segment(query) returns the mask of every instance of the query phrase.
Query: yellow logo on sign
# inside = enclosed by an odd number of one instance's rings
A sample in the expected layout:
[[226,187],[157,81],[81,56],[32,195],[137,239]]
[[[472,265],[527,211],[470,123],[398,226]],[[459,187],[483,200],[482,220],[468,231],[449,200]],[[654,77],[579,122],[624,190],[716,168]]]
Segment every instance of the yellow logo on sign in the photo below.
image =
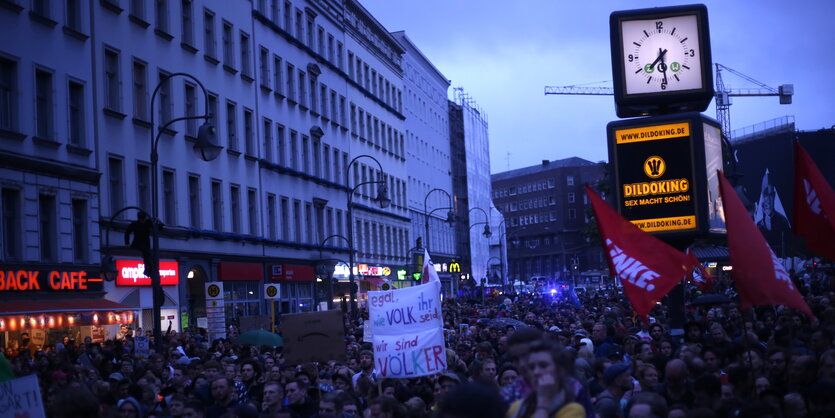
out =
[[453,262],[449,264],[449,272],[459,272],[461,271],[459,263],[455,262]]
[[383,267],[383,276],[387,276],[391,275],[391,268],[389,267]]
[[271,286],[267,287],[266,293],[268,297],[275,297],[277,294],[277,290],[276,286]]
[[210,297],[214,298],[218,296],[220,293],[220,287],[217,285],[211,285],[207,287],[207,293]]
[[666,169],[666,163],[663,158],[656,156],[651,156],[645,160],[643,167],[645,173],[648,177],[652,178],[656,178],[660,177],[665,173]]

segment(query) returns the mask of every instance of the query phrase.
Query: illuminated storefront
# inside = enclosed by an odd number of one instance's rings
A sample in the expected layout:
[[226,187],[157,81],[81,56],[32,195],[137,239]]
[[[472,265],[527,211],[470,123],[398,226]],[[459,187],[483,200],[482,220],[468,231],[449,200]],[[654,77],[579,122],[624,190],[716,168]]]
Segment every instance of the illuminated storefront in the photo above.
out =
[[104,298],[104,281],[100,276],[98,266],[37,265],[25,264],[13,265],[0,265],[0,341],[3,347],[19,348],[23,332],[30,336],[30,345],[35,348],[60,342],[65,336],[76,340],[90,337],[95,341],[102,341],[106,338],[115,336],[120,324],[135,322],[135,312],[128,306]]

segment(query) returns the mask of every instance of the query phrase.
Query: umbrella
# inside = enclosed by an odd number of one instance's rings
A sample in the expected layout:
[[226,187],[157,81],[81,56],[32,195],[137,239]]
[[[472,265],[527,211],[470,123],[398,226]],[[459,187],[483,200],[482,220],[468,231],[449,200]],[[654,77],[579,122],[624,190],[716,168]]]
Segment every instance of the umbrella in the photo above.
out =
[[264,330],[251,330],[242,334],[237,337],[236,342],[242,344],[266,346],[276,347],[277,346],[283,346],[283,342],[282,337],[274,333]]
[[500,318],[491,319],[487,322],[488,326],[492,328],[498,328],[502,329],[508,326],[512,326],[516,328],[528,326],[528,325],[521,321],[513,318],[504,317]]
[[691,305],[710,305],[728,303],[730,302],[730,298],[726,295],[714,293],[710,293],[708,294],[704,294],[698,297],[691,302]]

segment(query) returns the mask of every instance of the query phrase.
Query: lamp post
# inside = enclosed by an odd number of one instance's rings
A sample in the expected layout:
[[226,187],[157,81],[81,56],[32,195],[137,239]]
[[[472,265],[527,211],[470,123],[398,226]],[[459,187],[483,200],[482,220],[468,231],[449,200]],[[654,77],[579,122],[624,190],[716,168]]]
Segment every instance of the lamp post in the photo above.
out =
[[[327,261],[338,261],[342,262],[341,260],[333,259],[329,259],[327,260],[323,258],[323,252],[324,246],[327,242],[329,240],[333,238],[340,238],[348,243],[350,248],[350,241],[345,237],[339,234],[334,234],[327,237],[320,243],[319,248],[319,259],[320,263]],[[333,269],[331,269],[328,277],[327,292],[327,296],[328,310],[332,309],[333,305]]]
[[[217,158],[223,147],[216,144],[215,135],[215,129],[208,120],[213,116],[209,114],[208,95],[207,91],[199,80],[188,73],[179,72],[168,75],[160,80],[153,92],[151,100],[151,127],[150,134],[151,144],[150,159],[151,163],[152,227],[152,266],[146,266],[146,272],[150,269],[152,283],[154,334],[155,344],[161,344],[161,314],[160,309],[163,302],[163,291],[160,283],[159,264],[159,232],[158,221],[159,213],[158,202],[159,198],[158,171],[158,164],[159,160],[158,149],[159,140],[163,132],[171,125],[176,122],[185,120],[206,119],[205,123],[200,126],[198,130],[197,140],[193,147],[195,154],[205,161],[211,161]],[[154,106],[156,97],[159,89],[174,76],[182,76],[193,80],[200,88],[204,96],[205,114],[200,116],[187,116],[175,118],[167,122],[157,129],[154,121],[155,117]]]
[[377,195],[374,200],[377,201],[381,208],[386,208],[392,203],[388,193],[388,188],[385,179],[385,175],[380,162],[375,158],[369,155],[363,154],[352,159],[350,163],[346,166],[346,183],[350,176],[350,170],[354,163],[361,158],[367,158],[373,160],[379,168],[380,173],[377,180],[368,180],[355,185],[353,188],[348,191],[347,213],[348,221],[349,264],[349,277],[351,301],[351,307],[352,319],[356,319],[357,315],[356,296],[357,291],[354,274],[355,251],[354,247],[353,214],[353,194],[361,187],[368,184],[378,184]]
[[[424,199],[425,230],[424,245],[428,253],[429,249],[429,220],[431,215],[435,212],[441,210],[448,210],[447,215],[447,222],[451,224],[454,222],[456,217],[453,211],[452,196],[446,191],[439,188],[434,188],[427,193]],[[430,195],[435,191],[441,192],[446,195],[449,201],[449,207],[436,208],[431,211],[428,211],[428,206],[427,202]]]
[[486,238],[489,238],[493,235],[489,226],[489,217],[485,210],[479,207],[472,207],[468,212],[468,216],[474,210],[479,210],[483,213],[485,217],[485,221],[475,223],[470,225],[470,229],[475,226],[480,225],[485,225],[484,229],[482,233]]

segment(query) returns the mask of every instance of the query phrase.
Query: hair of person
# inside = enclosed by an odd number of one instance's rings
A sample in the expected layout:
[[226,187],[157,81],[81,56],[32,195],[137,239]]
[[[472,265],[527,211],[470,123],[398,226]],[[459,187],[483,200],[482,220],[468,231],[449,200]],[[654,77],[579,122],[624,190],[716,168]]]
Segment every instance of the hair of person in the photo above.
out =
[[57,392],[53,401],[53,407],[50,416],[62,418],[83,418],[99,416],[100,400],[88,390],[82,387],[68,387]]
[[506,406],[499,395],[498,390],[492,385],[482,382],[471,382],[458,385],[448,391],[439,404],[437,417],[478,418],[500,418],[504,417]]
[[518,328],[509,338],[508,336],[507,345],[510,346],[518,344],[525,344],[534,342],[541,339],[543,334],[541,330],[526,326]]
[[722,381],[716,375],[709,373],[699,375],[693,382],[693,391],[705,393],[713,397],[719,397],[721,394]]
[[358,358],[362,358],[364,356],[370,356],[373,360],[373,352],[370,350],[364,349],[360,351],[358,355]]
[[668,413],[668,407],[666,399],[662,396],[653,392],[640,392],[632,397],[627,404],[626,409],[627,416],[634,405],[641,404],[648,405],[652,414],[656,417],[667,417]]
[[500,368],[497,374],[497,375],[500,379],[502,375],[506,372],[511,370],[517,373],[518,374],[519,372],[514,365],[513,365],[509,363],[504,363]]
[[309,388],[309,384],[303,380],[295,378],[288,380],[285,384],[285,389],[287,385],[294,383],[298,386],[299,390],[305,391]]
[[275,386],[279,388],[280,388],[281,391],[284,392],[284,387],[280,382],[273,380],[269,380],[264,383],[263,386],[266,389],[267,386]]
[[262,372],[262,368],[260,362],[253,358],[249,358],[247,359],[242,361],[240,364],[241,369],[242,369],[244,365],[250,365],[252,366],[255,373],[255,377],[256,379],[261,376]]
[[655,370],[657,374],[658,372],[656,366],[650,363],[644,363],[637,369],[635,377],[639,380],[643,380],[648,370],[651,369]]
[[406,412],[405,407],[401,404],[394,398],[390,396],[382,395],[374,398],[369,402],[369,407],[375,405],[379,405],[382,412],[389,414],[394,418],[406,418]]
[[346,400],[342,393],[344,391],[333,391],[324,394],[321,399],[321,402],[332,403],[334,404],[337,410],[341,410],[343,404]]
[[206,361],[203,366],[203,370],[210,369],[215,369],[219,371],[222,369],[220,364],[215,360],[211,359],[211,360]]

